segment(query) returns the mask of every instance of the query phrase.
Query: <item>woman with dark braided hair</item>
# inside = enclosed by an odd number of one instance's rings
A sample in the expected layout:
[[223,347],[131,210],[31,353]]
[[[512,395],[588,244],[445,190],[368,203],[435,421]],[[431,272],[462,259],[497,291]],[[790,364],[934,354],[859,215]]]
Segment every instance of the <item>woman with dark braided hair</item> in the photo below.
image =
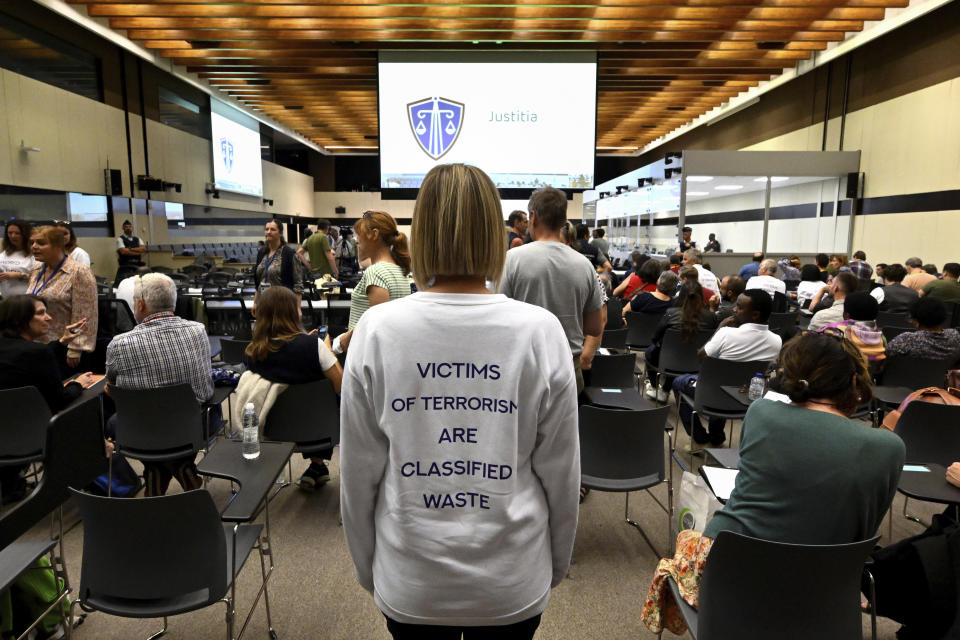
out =
[[724,508],[714,514],[703,532],[682,531],[677,538],[677,555],[660,561],[642,613],[646,625],[655,632],[664,627],[681,636],[685,630],[665,583],[668,574],[690,588],[683,597],[696,603],[698,581],[691,573],[701,571],[714,537],[726,530],[770,541],[810,545],[834,545],[866,540],[875,534],[895,494],[905,455],[903,440],[891,432],[849,419],[859,406],[873,398],[869,375],[859,349],[839,333],[803,333],[783,346],[772,388],[789,397],[790,402],[760,399],[752,403],[743,422],[739,469],[734,489]]

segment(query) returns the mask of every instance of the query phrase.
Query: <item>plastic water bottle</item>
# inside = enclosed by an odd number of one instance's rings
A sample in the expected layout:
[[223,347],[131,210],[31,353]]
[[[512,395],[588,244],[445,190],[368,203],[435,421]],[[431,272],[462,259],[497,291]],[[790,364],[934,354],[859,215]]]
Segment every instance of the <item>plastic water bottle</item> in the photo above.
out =
[[258,418],[253,403],[246,403],[242,418],[242,453],[245,459],[256,459],[260,454],[260,449],[258,423]]
[[748,397],[751,401],[756,400],[762,397],[764,393],[765,381],[764,377],[762,373],[758,373],[751,379],[748,392]]

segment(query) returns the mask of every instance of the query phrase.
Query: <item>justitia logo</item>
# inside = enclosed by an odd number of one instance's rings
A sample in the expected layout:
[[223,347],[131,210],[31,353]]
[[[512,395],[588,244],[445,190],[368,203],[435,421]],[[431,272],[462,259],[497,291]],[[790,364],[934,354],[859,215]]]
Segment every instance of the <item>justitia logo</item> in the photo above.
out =
[[222,160],[227,171],[231,172],[234,161],[234,144],[227,138],[225,137],[220,139],[220,147]]
[[431,97],[407,104],[407,111],[411,129],[421,149],[433,159],[438,159],[447,153],[456,141],[459,135],[463,121],[465,104],[440,97]]

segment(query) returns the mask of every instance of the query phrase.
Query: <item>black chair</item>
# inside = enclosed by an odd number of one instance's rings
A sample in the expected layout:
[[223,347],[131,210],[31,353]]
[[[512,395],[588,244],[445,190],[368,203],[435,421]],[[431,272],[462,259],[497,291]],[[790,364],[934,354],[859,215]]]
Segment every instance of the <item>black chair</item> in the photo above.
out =
[[657,373],[669,375],[678,375],[686,373],[697,373],[700,369],[701,363],[699,357],[699,351],[706,343],[713,333],[709,331],[699,331],[693,341],[685,341],[679,329],[672,328],[667,330],[664,336],[659,355],[658,365],[647,364],[648,373],[651,369]]
[[0,424],[0,467],[22,467],[43,460],[47,431],[51,416],[47,403],[36,387],[30,386],[4,390],[0,390],[0,404],[3,408],[4,416]]
[[631,312],[626,314],[627,328],[627,347],[634,350],[643,350],[650,346],[654,334],[662,318],[662,314],[655,314],[638,312],[638,313]]
[[768,325],[769,330],[783,337],[784,334],[793,335],[798,329],[799,314],[796,312],[787,312],[779,313],[775,312],[770,314]]
[[[903,440],[906,450],[905,462],[912,464],[937,464],[947,467],[958,459],[960,451],[960,407],[920,401],[910,402],[896,423],[895,432]],[[909,498],[905,496],[903,514],[906,519],[923,524],[920,519],[907,513],[907,505]]]
[[[764,373],[769,365],[769,361],[753,361],[739,362],[707,357],[701,363],[694,395],[681,394],[681,399],[693,408],[693,417],[698,415],[708,419],[713,418],[722,418],[726,420],[741,420],[746,415],[747,407],[724,391],[720,386],[742,385],[749,382],[757,373]],[[733,443],[733,434],[731,430],[730,442]]]
[[634,371],[636,356],[632,353],[613,355],[604,355],[598,354],[594,357],[590,371],[590,386],[612,388],[631,388],[635,386]]
[[[626,523],[638,529],[655,554],[657,549],[638,523],[629,518],[629,492],[645,489],[665,512],[666,536],[668,547],[670,546],[670,527],[672,507],[672,481],[666,474],[664,448],[664,433],[666,426],[668,407],[661,407],[639,411],[611,409],[582,405],[579,410],[579,427],[582,486],[600,491],[622,492],[626,493],[624,516]],[[667,483],[668,505],[664,506],[649,490],[662,483]]]
[[208,335],[227,335],[239,337],[246,337],[250,335],[250,324],[253,318],[242,295],[234,294],[223,295],[217,294],[208,295],[204,294],[202,299],[207,320]]
[[878,402],[887,405],[898,406],[910,392],[927,387],[944,387],[947,369],[951,363],[947,360],[932,360],[896,355],[885,358],[884,369],[878,385],[874,389],[874,395]]
[[171,267],[161,266],[152,266],[151,271],[155,273],[159,273],[169,275],[173,273],[173,269]]
[[796,291],[801,280],[792,280],[784,279],[783,281],[785,285],[787,291]]
[[[263,425],[263,438],[269,440],[294,443],[297,451],[308,457],[330,458],[334,447],[339,444],[340,426],[340,417],[338,397],[330,381],[326,379],[307,383],[291,385],[278,396]],[[292,468],[288,465],[289,480],[292,484]]]
[[628,329],[623,329],[605,330],[601,339],[601,347],[610,348],[623,349],[627,349],[627,337]]
[[787,298],[785,294],[778,292],[774,292],[773,299],[772,311],[776,313],[785,313],[787,310]]
[[[84,524],[83,547],[80,588],[75,604],[88,611],[95,610],[117,616],[133,618],[163,618],[163,629],[152,637],[166,633],[168,616],[194,611],[219,602],[226,603],[227,638],[233,639],[236,596],[235,580],[253,549],[258,548],[264,577],[264,550],[260,535],[263,525],[223,524],[213,499],[206,490],[198,490],[158,497],[135,499],[105,498],[71,490]],[[274,637],[265,577],[262,584],[270,638]]]
[[242,362],[244,351],[251,341],[247,340],[239,340],[227,338],[220,338],[220,344],[221,348],[220,357],[223,362],[231,364],[238,364]]
[[[879,537],[848,544],[826,545],[804,545],[765,541],[729,531],[721,531],[713,543],[701,576],[698,607],[694,609],[681,598],[676,583],[669,577],[670,589],[694,640],[724,640],[736,638],[765,638],[774,636],[781,640],[860,640],[862,631],[860,602],[861,582],[866,560]],[[870,615],[875,638],[875,614]],[[777,575],[771,579],[771,570]]]
[[606,305],[607,313],[607,320],[604,330],[613,330],[620,329],[622,325],[622,303],[620,299],[614,296],[609,298]]
[[174,386],[142,390],[131,390],[112,387],[111,395],[116,407],[116,418],[115,453],[146,462],[158,463],[174,461],[197,453],[204,445],[204,431],[201,407],[189,383]]
[[132,311],[125,300],[117,298],[98,297],[98,338],[110,339],[118,334],[132,330],[137,325]]
[[913,328],[908,314],[898,312],[878,311],[877,322],[878,326],[883,327],[893,326],[900,327]]
[[113,285],[113,288],[117,288],[121,281],[136,274],[139,267],[139,265],[122,265],[118,267]]
[[911,333],[917,331],[917,329],[912,327],[890,326],[886,326],[882,328],[883,336],[888,343],[901,334],[906,333]]

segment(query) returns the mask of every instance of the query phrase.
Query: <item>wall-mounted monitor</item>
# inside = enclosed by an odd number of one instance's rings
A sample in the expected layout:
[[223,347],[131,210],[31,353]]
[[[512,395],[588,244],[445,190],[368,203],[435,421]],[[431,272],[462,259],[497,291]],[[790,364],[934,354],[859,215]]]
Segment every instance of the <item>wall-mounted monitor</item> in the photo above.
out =
[[217,189],[253,196],[263,196],[262,172],[259,125],[256,120],[237,110],[215,100],[211,100],[211,124],[214,183]]
[[103,222],[107,221],[108,206],[106,196],[94,195],[87,195],[70,191],[67,195],[67,209],[71,222]]
[[378,60],[380,183],[382,189],[406,189],[419,187],[425,174],[437,164],[461,162],[478,166],[502,189],[530,189],[546,185],[568,189],[585,189],[594,187],[597,64],[595,52],[401,52],[381,51]]

